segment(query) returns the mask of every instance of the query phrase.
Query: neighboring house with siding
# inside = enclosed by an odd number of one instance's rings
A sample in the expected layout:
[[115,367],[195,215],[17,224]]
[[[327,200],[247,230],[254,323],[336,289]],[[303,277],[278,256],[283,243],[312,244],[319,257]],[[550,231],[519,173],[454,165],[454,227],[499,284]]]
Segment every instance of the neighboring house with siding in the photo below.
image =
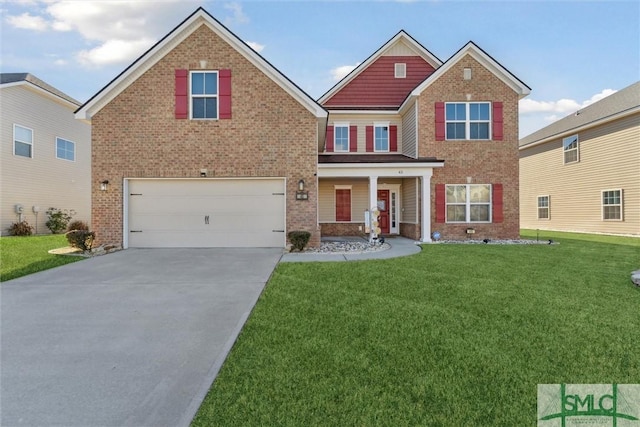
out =
[[[75,120],[74,111],[82,104],[29,73],[1,73],[0,78],[0,130],[2,137],[0,207],[0,223],[2,235],[6,235],[8,227],[13,223],[25,220],[41,234],[50,232],[45,225],[47,219],[46,210],[51,207],[76,211],[74,218],[90,223],[91,133],[89,122]],[[22,206],[20,214],[18,206]]]
[[[383,235],[401,235],[429,243],[435,230],[445,238],[468,238],[467,229],[474,229],[476,238],[518,237],[518,100],[529,93],[529,88],[471,41],[444,63],[404,32],[400,32],[316,102],[201,7],[77,110],[76,117],[92,121],[92,222],[99,241],[129,247],[165,247],[286,246],[286,233],[297,229],[311,232],[311,246],[319,245],[321,235],[364,235],[364,210],[380,208],[379,226]],[[108,181],[106,190],[99,183]]]
[[577,232],[640,235],[640,81],[629,86],[562,119],[520,140],[520,198],[521,226],[525,228]]

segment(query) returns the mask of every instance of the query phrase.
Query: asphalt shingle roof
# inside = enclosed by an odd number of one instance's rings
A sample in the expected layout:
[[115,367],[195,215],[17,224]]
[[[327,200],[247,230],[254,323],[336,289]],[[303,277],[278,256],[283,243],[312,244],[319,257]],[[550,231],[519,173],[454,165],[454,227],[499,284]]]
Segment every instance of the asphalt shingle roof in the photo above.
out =
[[640,106],[640,81],[639,81],[604,98],[590,105],[539,130],[519,140],[519,146],[522,147],[589,124]]
[[29,73],[0,73],[0,84],[4,84],[13,83],[24,81],[28,82],[38,87],[59,97],[79,106],[82,104],[73,98],[60,91]]

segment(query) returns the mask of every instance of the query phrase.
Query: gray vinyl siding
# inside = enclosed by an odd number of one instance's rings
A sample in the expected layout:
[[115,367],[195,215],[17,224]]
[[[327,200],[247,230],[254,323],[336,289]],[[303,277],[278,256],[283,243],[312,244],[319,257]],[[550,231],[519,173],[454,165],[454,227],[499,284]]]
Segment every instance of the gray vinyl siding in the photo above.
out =
[[398,153],[403,153],[403,131],[402,120],[399,115],[343,115],[334,114],[330,116],[329,125],[334,126],[335,123],[348,123],[350,126],[357,125],[357,154],[367,153],[366,148],[366,126],[372,126],[377,122],[389,123],[389,126],[396,125],[397,129]]
[[[41,210],[37,217],[37,230],[39,234],[50,233],[45,224],[47,218],[45,211],[50,207],[77,211],[74,218],[90,223],[91,168],[90,125],[74,118],[74,106],[54,100],[58,98],[48,96],[30,89],[25,85],[0,88],[0,108],[1,112],[0,129],[2,144],[0,155],[1,159],[1,184],[0,219],[2,235],[6,235],[8,226],[20,219],[13,209],[18,203],[24,206],[23,220],[36,227],[36,215],[33,211],[33,206],[39,206]],[[33,130],[32,158],[15,156],[13,152],[13,127],[14,123]],[[56,157],[56,136],[75,143],[75,161],[62,160]]]
[[411,107],[410,107],[403,117],[402,124],[403,133],[402,154],[413,158],[417,158],[417,148],[416,144],[417,138],[417,128],[416,121],[418,104],[417,102]]
[[[520,196],[521,228],[640,235],[640,114],[635,115],[579,132],[579,162],[563,164],[562,138],[520,151]],[[601,191],[613,189],[623,189],[623,221],[602,221]],[[537,197],[546,195],[550,198],[550,218],[546,220],[537,220]]]
[[407,178],[403,180],[401,188],[401,223],[405,223],[418,224],[418,211],[417,207],[418,203],[418,178]]

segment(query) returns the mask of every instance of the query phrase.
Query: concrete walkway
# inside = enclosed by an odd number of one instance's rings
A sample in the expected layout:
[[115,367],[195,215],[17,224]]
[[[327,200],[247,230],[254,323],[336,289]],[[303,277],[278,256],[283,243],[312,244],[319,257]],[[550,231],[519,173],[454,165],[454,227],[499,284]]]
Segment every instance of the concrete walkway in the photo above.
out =
[[[281,259],[281,262],[326,262],[349,261],[354,261],[374,259],[384,259],[400,257],[416,254],[421,251],[420,246],[413,240],[403,237],[395,236],[386,238],[385,242],[389,244],[392,248],[382,251],[347,254],[315,253],[285,253]],[[363,241],[363,239],[355,236],[352,241]],[[323,237],[323,240],[330,240],[336,238],[327,237]]]

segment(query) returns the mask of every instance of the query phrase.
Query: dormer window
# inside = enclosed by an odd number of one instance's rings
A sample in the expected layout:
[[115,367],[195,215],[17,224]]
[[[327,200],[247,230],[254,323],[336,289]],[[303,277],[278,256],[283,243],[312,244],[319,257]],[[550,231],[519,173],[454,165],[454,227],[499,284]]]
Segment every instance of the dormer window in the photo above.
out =
[[395,78],[406,78],[406,63],[395,63]]

